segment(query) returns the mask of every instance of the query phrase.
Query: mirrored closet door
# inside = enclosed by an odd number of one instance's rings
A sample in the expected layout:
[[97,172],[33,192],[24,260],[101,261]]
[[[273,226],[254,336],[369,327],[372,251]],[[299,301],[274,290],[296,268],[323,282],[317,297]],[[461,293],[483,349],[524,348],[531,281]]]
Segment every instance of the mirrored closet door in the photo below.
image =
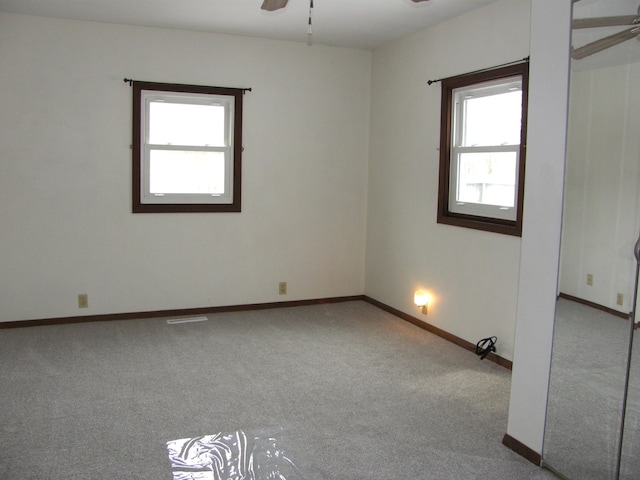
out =
[[638,272],[634,248],[640,232],[640,40],[639,0],[573,0],[573,15],[571,75],[560,270],[543,458],[544,465],[564,478],[574,480],[640,479],[640,332],[633,344],[635,301]]

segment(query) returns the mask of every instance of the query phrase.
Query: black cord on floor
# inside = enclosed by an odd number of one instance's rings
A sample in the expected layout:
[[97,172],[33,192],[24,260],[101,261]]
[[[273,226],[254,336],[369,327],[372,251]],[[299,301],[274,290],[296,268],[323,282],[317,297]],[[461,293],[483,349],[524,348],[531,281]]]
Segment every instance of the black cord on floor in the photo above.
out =
[[497,336],[493,336],[483,339],[479,340],[476,345],[476,349],[475,353],[480,356],[481,361],[482,360],[487,357],[489,353],[496,351],[495,344],[497,341]]

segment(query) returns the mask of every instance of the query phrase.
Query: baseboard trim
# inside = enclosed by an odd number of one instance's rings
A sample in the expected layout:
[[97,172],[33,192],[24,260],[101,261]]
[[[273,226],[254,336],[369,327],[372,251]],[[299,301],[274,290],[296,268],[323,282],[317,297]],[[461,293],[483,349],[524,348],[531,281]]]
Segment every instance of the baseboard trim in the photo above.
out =
[[[463,339],[365,295],[355,295],[351,296],[333,297],[291,301],[209,307],[135,312],[67,317],[48,318],[0,322],[0,329],[4,329],[69,324],[80,323],[139,319],[175,316],[186,316],[270,309],[356,301],[364,301],[466,349],[475,353],[475,345]],[[486,358],[491,361],[511,370],[513,363],[491,352]]]
[[505,434],[502,441],[502,444],[513,451],[531,462],[537,466],[541,466],[542,460],[541,454],[533,450],[508,434]]
[[352,296],[334,297],[302,300],[239,305],[182,309],[150,311],[82,316],[49,318],[0,322],[0,329],[4,329],[28,327],[104,321],[127,320],[174,316],[185,316],[231,312],[259,310],[313,305],[364,300],[364,294]]
[[563,293],[559,293],[558,297],[578,303],[585,305],[598,310],[603,311],[617,317],[627,320],[632,316],[632,312],[627,314],[593,302],[577,297],[567,294]]
[[[398,317],[447,340],[470,351],[475,353],[476,345],[452,334],[430,324],[422,321],[414,317],[365,295],[363,300]],[[491,353],[485,358],[512,371],[512,362],[493,353]]]

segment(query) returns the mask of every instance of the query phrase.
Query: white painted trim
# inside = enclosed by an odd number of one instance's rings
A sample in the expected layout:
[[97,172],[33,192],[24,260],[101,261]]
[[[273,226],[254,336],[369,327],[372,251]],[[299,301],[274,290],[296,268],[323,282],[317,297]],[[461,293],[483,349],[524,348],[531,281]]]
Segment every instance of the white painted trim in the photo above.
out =
[[527,158],[523,224],[511,394],[507,434],[538,453],[542,453],[555,307],[561,226],[566,136],[569,70],[571,3],[554,0],[536,0],[531,2],[531,28]]

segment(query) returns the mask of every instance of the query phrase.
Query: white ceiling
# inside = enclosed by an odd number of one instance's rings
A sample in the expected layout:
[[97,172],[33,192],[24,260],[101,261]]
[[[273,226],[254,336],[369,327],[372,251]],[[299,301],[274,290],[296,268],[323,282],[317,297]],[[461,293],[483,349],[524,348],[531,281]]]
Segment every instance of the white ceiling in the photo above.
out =
[[[272,13],[261,11],[262,0],[0,0],[0,11],[72,19],[232,34],[303,42],[307,42],[307,24],[309,12],[309,0],[290,0],[286,8]],[[432,0],[414,4],[411,0],[314,0],[313,19],[313,44],[319,44],[372,49],[399,38],[489,4],[497,0]]]

